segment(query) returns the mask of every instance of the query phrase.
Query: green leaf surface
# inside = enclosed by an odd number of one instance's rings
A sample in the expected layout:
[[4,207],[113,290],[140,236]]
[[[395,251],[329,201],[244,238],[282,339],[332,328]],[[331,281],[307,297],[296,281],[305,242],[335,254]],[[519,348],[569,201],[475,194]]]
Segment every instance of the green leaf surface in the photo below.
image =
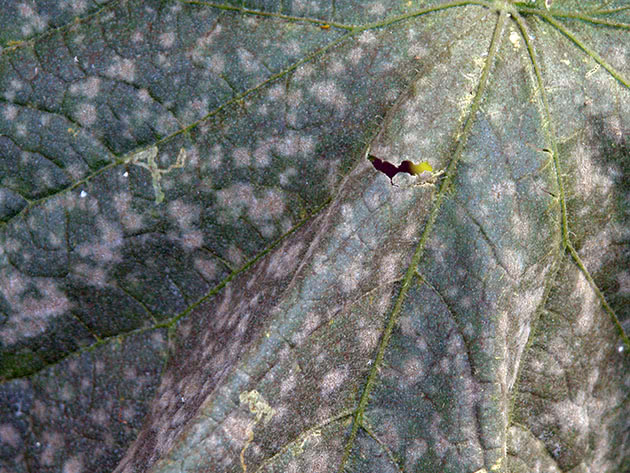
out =
[[[630,369],[630,183],[630,5],[626,0],[595,1],[248,1],[118,0],[99,2],[43,1],[0,4],[0,472],[458,472],[630,472]],[[393,164],[428,162],[429,176],[379,172],[367,156]]]

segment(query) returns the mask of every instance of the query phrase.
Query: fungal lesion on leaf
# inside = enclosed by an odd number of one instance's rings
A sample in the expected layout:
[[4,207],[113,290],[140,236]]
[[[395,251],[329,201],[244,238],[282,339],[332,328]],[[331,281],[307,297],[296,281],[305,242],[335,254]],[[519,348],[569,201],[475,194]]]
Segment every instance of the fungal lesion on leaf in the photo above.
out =
[[145,168],[151,173],[152,179],[152,183],[155,194],[155,201],[157,205],[164,200],[164,194],[161,187],[161,182],[162,176],[169,173],[175,169],[181,168],[185,165],[186,157],[187,157],[185,148],[181,147],[175,163],[163,169],[159,168],[156,158],[158,153],[158,147],[154,146],[134,153],[125,158],[124,162],[128,164],[133,164]]

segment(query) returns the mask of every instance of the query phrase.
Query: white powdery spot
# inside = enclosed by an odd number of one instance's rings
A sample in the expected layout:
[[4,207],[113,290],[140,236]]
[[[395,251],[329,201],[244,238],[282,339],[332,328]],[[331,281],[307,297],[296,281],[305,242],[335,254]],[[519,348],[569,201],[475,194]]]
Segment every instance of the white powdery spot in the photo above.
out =
[[349,51],[348,58],[351,63],[355,65],[357,65],[360,61],[364,54],[363,48],[357,47]]
[[216,276],[218,271],[216,263],[214,261],[204,258],[198,257],[194,259],[193,265],[196,270],[208,281],[213,281]]
[[0,424],[0,443],[7,444],[16,449],[21,442],[21,437],[18,431],[9,423]]
[[145,88],[141,88],[137,93],[138,98],[143,102],[146,103],[151,101],[152,100],[148,90]]
[[504,253],[504,263],[506,266],[509,273],[511,277],[517,277],[523,273],[525,265],[524,260],[524,255],[516,250],[506,250]]
[[340,387],[348,376],[348,367],[342,367],[331,371],[326,374],[323,378],[320,384],[320,388],[322,396],[325,397],[329,396],[329,395]]
[[344,94],[339,91],[337,85],[332,81],[323,81],[315,84],[311,87],[310,92],[322,103],[333,106],[341,113],[345,112],[348,106],[348,101]]
[[422,439],[415,439],[411,444],[406,450],[405,455],[406,456],[405,471],[413,471],[416,466],[417,461],[425,454],[428,449],[428,445],[426,441]]
[[252,186],[245,183],[235,183],[229,187],[221,190],[216,193],[217,203],[218,208],[223,209],[222,220],[224,220],[229,217],[234,218],[238,217],[241,213],[243,208],[248,208],[255,199]]
[[220,168],[223,161],[223,148],[219,145],[214,145],[210,151],[210,160],[209,158],[210,169],[215,170],[215,171]]
[[108,68],[107,73],[110,78],[118,78],[130,83],[134,81],[135,77],[135,63],[131,60],[127,58],[121,58],[117,57],[114,60],[112,65]]
[[304,247],[304,242],[299,242],[296,244],[290,245],[286,244],[277,252],[275,252],[266,269],[266,274],[278,279],[282,278],[289,274],[299,263],[301,261],[297,258],[301,253]]
[[385,6],[382,2],[377,2],[372,4],[368,10],[369,14],[375,16],[381,17],[385,14],[387,10]]
[[583,273],[579,272],[574,293],[576,295],[581,295],[582,301],[582,307],[573,325],[575,332],[580,335],[587,335],[591,333],[595,315],[595,308],[597,304],[595,300],[595,294],[590,285],[584,276]]
[[285,88],[282,84],[276,84],[270,88],[268,92],[268,98],[272,101],[276,101],[285,97]]
[[618,294],[625,295],[630,294],[630,271],[623,271],[617,275],[617,281],[619,284]]
[[297,175],[297,171],[294,167],[289,167],[283,172],[279,175],[279,181],[281,185],[285,186],[289,184],[291,178]]
[[195,250],[202,247],[204,242],[204,236],[202,232],[198,230],[194,230],[190,231],[184,231],[178,239],[184,248],[185,249],[190,251]]
[[242,148],[237,148],[233,151],[232,155],[234,160],[234,165],[237,167],[245,167],[250,165],[251,157],[248,149],[241,147]]
[[225,69],[225,55],[218,53],[214,53],[209,59],[208,67],[210,71],[217,75],[222,74]]
[[379,275],[382,281],[389,281],[393,279],[397,274],[400,268],[402,267],[400,262],[402,257],[401,253],[391,253],[383,258],[379,270]]
[[174,44],[175,40],[175,33],[173,32],[167,32],[160,35],[159,34],[159,39],[160,45],[164,48],[169,48]]
[[592,194],[596,195],[601,193],[608,194],[613,183],[613,180],[609,177],[600,173],[596,166],[594,164],[592,158],[592,150],[584,148],[580,148],[576,155],[578,164],[577,168],[579,173],[578,180],[578,184],[586,195]]
[[[428,50],[423,46],[419,43],[414,41],[415,42],[411,42],[411,44],[408,50],[408,54],[409,56],[415,58],[413,59],[419,60],[423,58],[428,54]],[[413,38],[409,38],[410,40]]]
[[248,73],[252,73],[258,71],[259,66],[255,59],[254,55],[250,52],[240,47],[237,51],[237,55],[244,71]]
[[62,470],[62,473],[83,473],[84,467],[83,461],[81,455],[75,455],[69,459],[64,462]]
[[17,107],[16,107],[12,105],[8,105],[3,106],[3,117],[8,121],[13,121],[17,116],[18,111]]
[[54,462],[55,456],[58,452],[61,452],[64,446],[64,437],[58,432],[45,431],[41,437],[43,449],[39,458],[42,465],[47,466],[52,466]]
[[79,107],[76,113],[76,117],[79,122],[84,126],[89,127],[95,123],[97,119],[97,114],[96,109],[94,105],[89,103],[82,103]]
[[241,249],[235,246],[230,246],[227,252],[227,257],[228,261],[238,266],[243,265],[246,259],[246,256]]
[[278,218],[284,213],[286,207],[284,199],[284,195],[281,191],[274,189],[268,189],[262,198],[258,198],[254,197],[248,210],[248,214],[250,218],[256,221],[261,221]]
[[360,346],[362,353],[367,355],[371,354],[376,347],[379,340],[380,340],[381,332],[378,330],[370,328],[366,328],[361,330],[359,334],[359,340]]
[[309,312],[306,316],[303,322],[302,326],[300,330],[295,332],[292,338],[293,342],[297,345],[301,345],[306,338],[320,325],[321,319],[319,315],[313,312]]
[[328,72],[333,75],[340,75],[346,72],[346,66],[342,60],[337,59],[332,61],[331,62],[329,66],[328,71]]
[[340,281],[342,290],[347,293],[357,289],[360,283],[365,276],[364,272],[362,265],[362,255],[358,255],[356,259],[351,263],[340,277]]
[[293,372],[288,378],[282,380],[281,382],[280,389],[280,393],[282,397],[284,397],[292,391],[295,387],[297,383],[296,380],[296,376]]
[[86,264],[78,264],[73,267],[73,273],[81,277],[82,281],[83,280],[92,286],[99,287],[106,287],[108,284],[108,280],[106,272],[102,268],[96,267],[91,266]]
[[0,332],[0,338],[5,344],[9,345],[15,343],[18,338],[30,337],[42,333],[48,325],[49,319],[55,316],[66,312],[71,309],[72,305],[61,291],[59,291],[53,280],[42,278],[35,281],[35,285],[39,292],[39,296],[27,296],[20,300],[19,296],[9,301],[19,311],[19,317],[13,318],[8,321]]
[[180,199],[170,202],[168,206],[168,212],[170,217],[174,219],[181,230],[190,230],[193,226],[193,222],[198,222],[201,210],[199,206],[186,203]]
[[371,44],[375,42],[377,38],[373,32],[374,31],[366,30],[358,37],[358,42],[361,44]]

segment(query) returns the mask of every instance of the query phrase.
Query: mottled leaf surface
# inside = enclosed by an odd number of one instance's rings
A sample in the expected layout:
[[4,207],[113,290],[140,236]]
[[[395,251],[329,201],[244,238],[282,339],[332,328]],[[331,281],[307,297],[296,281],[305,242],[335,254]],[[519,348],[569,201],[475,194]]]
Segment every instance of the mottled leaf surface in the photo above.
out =
[[[55,1],[0,3],[0,472],[429,472],[630,472],[630,375],[628,367],[630,306],[630,5],[627,1],[352,1],[114,1],[106,2]],[[372,166],[368,154],[393,164],[428,162],[434,173],[422,178],[399,172],[392,179]]]

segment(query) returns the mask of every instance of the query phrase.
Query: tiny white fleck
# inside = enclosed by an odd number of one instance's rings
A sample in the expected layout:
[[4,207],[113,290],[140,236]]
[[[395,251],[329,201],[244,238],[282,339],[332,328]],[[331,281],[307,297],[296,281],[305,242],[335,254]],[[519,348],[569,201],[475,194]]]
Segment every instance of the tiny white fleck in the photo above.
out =
[[86,193],[83,189],[80,194],[81,199],[82,198],[85,198],[87,195],[87,191]]
[[123,177],[128,177],[128,172],[126,171],[123,175]]
[[36,442],[36,447],[38,447],[38,449],[41,445],[41,443],[40,442]]
[[618,352],[620,353],[624,351],[624,346],[622,345],[621,344],[618,348]]
[[80,62],[79,61],[77,56],[74,56],[74,62],[76,63]]

